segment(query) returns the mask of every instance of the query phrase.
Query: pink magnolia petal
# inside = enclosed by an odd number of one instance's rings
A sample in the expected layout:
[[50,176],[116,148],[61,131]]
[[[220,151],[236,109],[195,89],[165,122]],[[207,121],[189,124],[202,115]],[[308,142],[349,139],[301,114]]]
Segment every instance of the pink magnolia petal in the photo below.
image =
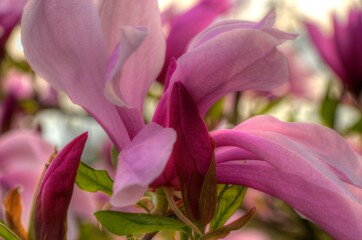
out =
[[298,142],[305,151],[312,151],[318,158],[320,160],[327,164],[339,174],[343,181],[352,183],[362,187],[362,160],[351,149],[349,144],[335,132],[327,128],[318,125],[305,123],[287,123],[280,121],[273,117],[269,116],[257,116],[246,121],[236,127],[235,129],[245,132],[253,132],[253,134],[271,138],[281,135],[287,136],[290,141]]
[[[285,201],[320,226],[334,237],[338,239],[354,239],[361,234],[362,201],[361,196],[361,172],[362,162],[343,139],[330,129],[311,124],[289,123],[283,123],[271,117],[262,116],[250,119],[233,130],[219,130],[211,134],[218,147],[232,146],[241,148],[246,154],[231,152],[228,159],[228,152],[219,155],[220,151],[216,152],[218,180],[224,183],[241,184],[260,190],[278,197]],[[217,159],[222,156],[222,162]]]
[[275,10],[273,9],[268,12],[266,16],[259,22],[255,22],[236,20],[226,20],[214,23],[214,24],[206,29],[202,32],[193,40],[191,45],[190,45],[189,49],[192,49],[215,37],[224,32],[225,32],[237,29],[257,29],[269,34],[275,38],[278,42],[280,44],[287,40],[295,39],[296,34],[287,33],[274,28],[273,27],[276,19]]
[[[357,200],[350,197],[343,191],[339,189],[339,185],[344,184],[341,182],[331,182],[327,179],[322,174],[315,171],[311,172],[306,172],[301,176],[284,172],[280,169],[274,167],[265,162],[243,162],[238,162],[221,164],[217,166],[217,177],[219,182],[230,184],[237,184],[247,186],[259,190],[277,197],[283,200],[321,227],[335,239],[345,239],[358,240],[362,233],[362,223],[361,219],[362,213],[362,209],[361,200]],[[317,176],[318,180],[309,178],[308,175]]]
[[[137,51],[149,33],[148,29],[144,28],[128,27],[123,27],[121,30],[121,39],[114,52],[108,61],[107,71],[106,76],[107,82],[105,90],[106,95],[108,99],[119,106],[132,106],[134,101],[132,101],[133,96],[131,91],[124,85],[128,83],[126,82],[119,81],[122,75],[122,70],[123,66],[127,61],[129,57]],[[129,81],[131,83],[135,84],[135,82]]]
[[177,60],[177,68],[171,79],[170,87],[174,82],[181,81],[186,86],[202,114],[206,113],[209,107],[222,96],[234,91],[238,91],[250,89],[259,90],[268,90],[276,87],[286,82],[288,78],[288,67],[286,59],[276,48],[277,41],[274,37],[259,30],[247,29],[235,29],[216,36],[198,47],[191,50]]
[[124,207],[134,205],[143,195],[148,188],[150,183],[156,179],[161,174],[164,169],[171,154],[176,137],[175,131],[169,128],[164,128],[154,123],[151,123],[146,126],[120,154],[118,164],[113,191],[113,194],[111,198],[111,204],[117,207]]
[[[120,95],[118,96],[131,107],[137,107],[141,112],[144,99],[151,85],[155,80],[163,65],[165,50],[165,39],[162,32],[160,15],[157,0],[137,0],[133,1],[123,0],[102,0],[99,8],[103,30],[105,33],[108,43],[108,48],[109,56],[119,42],[121,49],[126,50],[131,44],[134,51],[130,54],[122,52],[120,56],[120,62],[122,62],[122,67],[118,68],[119,74],[117,79],[113,79],[113,92]],[[124,34],[119,35],[119,30],[122,26],[125,29],[134,28],[143,29],[143,34],[147,28],[148,34],[144,38],[140,43],[140,35],[135,36],[134,32],[129,33],[123,30]]]
[[130,141],[127,135],[126,130],[119,116],[115,107],[103,96],[104,80],[107,59],[106,48],[98,14],[92,1],[84,0],[75,1],[65,0],[61,1],[57,0],[29,0],[24,10],[22,22],[22,41],[27,59],[34,70],[48,81],[54,87],[65,92],[69,95],[73,102],[80,105],[88,111],[102,125],[119,149],[123,148]]
[[343,64],[339,58],[336,47],[335,43],[333,42],[331,38],[324,36],[320,31],[314,24],[307,22],[306,21],[305,26],[308,32],[310,40],[311,40],[316,47],[316,49],[324,60],[333,70],[341,79],[346,79],[346,73],[343,67]]

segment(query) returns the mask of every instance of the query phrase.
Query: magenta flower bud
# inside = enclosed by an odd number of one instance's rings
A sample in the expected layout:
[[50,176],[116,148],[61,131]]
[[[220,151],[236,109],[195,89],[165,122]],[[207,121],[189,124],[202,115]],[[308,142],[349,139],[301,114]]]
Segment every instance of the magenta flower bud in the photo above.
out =
[[35,240],[52,239],[65,239],[66,233],[66,223],[68,207],[72,196],[74,183],[76,177],[77,171],[88,134],[84,133],[67,144],[63,149],[55,158],[47,169],[43,178],[37,195],[35,207]]
[[184,85],[180,82],[176,82],[173,87],[171,97],[170,118],[169,125],[177,132],[177,139],[174,147],[172,156],[178,178],[183,196],[186,213],[189,217],[193,217],[196,221],[202,219],[200,208],[200,198],[206,175],[211,163],[213,156],[214,147],[206,126],[201,116],[195,103]]

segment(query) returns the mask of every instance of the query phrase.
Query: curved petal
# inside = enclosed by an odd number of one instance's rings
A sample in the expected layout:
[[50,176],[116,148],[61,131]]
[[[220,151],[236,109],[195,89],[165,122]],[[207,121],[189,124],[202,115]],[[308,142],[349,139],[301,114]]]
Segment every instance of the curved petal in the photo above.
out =
[[[111,55],[118,44],[122,45],[137,44],[139,45],[128,58],[124,62],[124,56],[120,56],[120,61],[123,61],[122,67],[118,68],[119,74],[117,78],[113,80],[112,88],[115,93],[120,94],[119,97],[131,107],[137,107],[141,112],[144,99],[151,85],[155,80],[163,65],[165,52],[165,39],[162,32],[161,25],[161,20],[157,0],[136,0],[132,1],[124,0],[102,0],[99,6],[102,27],[106,37],[109,57]],[[134,39],[126,39],[130,34],[118,34],[121,28],[143,29],[147,29],[148,33],[140,43],[139,34],[136,42],[129,41]]]
[[134,95],[132,91],[124,91],[125,89],[130,90],[123,85],[128,84],[136,84],[137,82],[128,81],[128,82],[118,80],[121,79],[123,66],[127,61],[129,57],[137,51],[149,33],[148,28],[124,27],[121,30],[121,39],[114,52],[108,61],[107,67],[106,78],[106,84],[105,93],[108,99],[119,106],[131,106],[134,101],[131,100]]
[[164,128],[154,123],[151,123],[146,126],[120,154],[118,164],[113,191],[113,194],[110,201],[111,204],[117,207],[124,207],[133,205],[141,198],[152,182],[154,180],[162,173],[172,152],[173,145],[176,140],[176,134],[174,130],[169,128]]
[[362,213],[362,207],[361,202],[347,196],[344,191],[337,190],[333,190],[334,187],[343,183],[339,182],[331,182],[327,180],[320,173],[317,182],[309,179],[308,175],[313,175],[317,174],[315,171],[306,173],[302,176],[286,173],[264,162],[259,161],[253,164],[244,163],[238,162],[221,164],[217,166],[217,175],[218,181],[222,183],[244,185],[264,192],[275,196],[283,200],[317,224],[336,239],[347,239],[358,240],[361,235],[362,223],[361,219]]
[[96,9],[92,2],[87,0],[72,1],[70,0],[29,0],[24,10],[22,21],[22,41],[27,59],[34,70],[56,88],[65,92],[69,95],[73,102],[80,105],[96,118],[105,129],[119,149],[125,146],[130,140],[115,107],[104,97],[103,93],[107,56],[104,38]]
[[196,48],[196,47],[213,38],[224,32],[225,32],[237,29],[257,29],[262,31],[274,37],[278,42],[280,44],[287,40],[295,39],[297,35],[280,31],[280,30],[273,28],[276,19],[275,10],[273,9],[268,12],[266,16],[259,22],[255,22],[236,20],[226,20],[214,23],[214,24],[206,29],[197,36],[193,41],[189,48],[190,49]]
[[362,187],[362,162],[352,150],[349,144],[335,132],[328,128],[313,124],[305,123],[286,123],[270,116],[257,116],[246,121],[236,127],[235,129],[244,132],[253,131],[255,135],[259,135],[265,137],[269,134],[268,138],[272,139],[273,135],[278,136],[287,136],[290,141],[296,142],[307,151],[312,152],[322,161],[330,166],[335,172],[339,174],[343,181],[355,184]]
[[222,96],[232,92],[250,89],[261,90],[268,90],[276,87],[286,82],[288,78],[288,67],[286,59],[276,48],[278,40],[272,36],[262,31],[251,29],[235,29],[223,33],[216,36],[188,52],[177,60],[177,68],[171,79],[170,86],[175,82],[180,81],[186,86],[200,110],[201,114],[205,114],[209,107]]
[[[215,131],[211,134],[217,146],[232,146],[240,148],[247,153],[244,157],[238,152],[239,159],[235,159],[235,154],[230,156],[229,161],[226,153],[222,158],[222,162],[217,164],[217,172],[218,180],[224,183],[241,184],[260,190],[275,196],[285,201],[320,226],[334,237],[338,239],[354,239],[361,234],[362,203],[361,194],[362,180],[361,176],[362,162],[343,139],[330,129],[311,124],[291,123],[283,123],[273,118],[261,116],[253,118],[240,125],[236,129]],[[217,151],[216,160],[219,156]]]
[[191,39],[207,27],[220,15],[224,13],[230,9],[233,5],[232,1],[228,0],[203,0],[193,7],[187,11],[173,18],[170,22],[170,31],[168,35],[166,40],[167,44],[166,52],[165,63],[162,70],[158,80],[164,82],[168,67],[169,62],[171,58],[179,58],[186,50],[187,45],[190,43]]
[[344,69],[343,64],[339,58],[339,55],[337,51],[336,45],[332,38],[324,36],[321,32],[314,24],[307,22],[305,24],[306,29],[307,29],[310,40],[312,41],[320,55],[324,60],[341,79],[346,79],[346,73]]

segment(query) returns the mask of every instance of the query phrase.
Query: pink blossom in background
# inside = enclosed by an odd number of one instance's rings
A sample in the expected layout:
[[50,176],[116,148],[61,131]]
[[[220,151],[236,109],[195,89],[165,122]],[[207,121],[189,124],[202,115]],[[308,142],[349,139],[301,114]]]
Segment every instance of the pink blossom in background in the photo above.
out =
[[[42,139],[39,134],[28,131],[18,130],[14,130],[0,136],[0,181],[1,183],[0,188],[1,200],[9,190],[18,186],[21,188],[21,193],[23,208],[22,221],[27,226],[29,221],[31,206],[36,188],[39,180],[44,169],[45,163],[48,161],[54,150],[53,147]],[[3,213],[1,213],[1,217],[3,217]]]
[[362,89],[362,48],[361,44],[362,38],[362,11],[359,9],[351,9],[349,12],[348,19],[346,23],[341,22],[336,15],[333,15],[333,20],[334,32],[326,36],[318,26],[310,22],[306,22],[305,25],[311,41],[324,61],[334,72],[340,79],[346,88],[358,99],[360,98]]
[[3,49],[5,44],[13,29],[19,22],[20,21],[23,8],[26,3],[26,0],[2,0],[0,3],[0,54],[2,57],[3,53]]
[[164,84],[168,67],[171,59],[174,58],[176,59],[185,53],[187,46],[193,38],[212,23],[216,19],[220,16],[230,11],[235,4],[235,0],[200,0],[190,9],[180,14],[173,13],[172,5],[163,15],[164,16],[163,25],[167,27],[168,30],[166,36],[166,52],[164,64],[160,74],[157,79],[157,80]]
[[32,97],[33,93],[33,89],[31,76],[27,74],[19,72],[13,71],[9,71],[4,78],[2,82],[2,87],[3,91],[7,94],[12,94],[16,99],[21,100]]
[[316,93],[313,88],[313,82],[311,79],[313,72],[311,68],[308,65],[306,61],[297,50],[290,47],[281,49],[288,59],[289,67],[289,79],[288,83],[279,88],[278,88],[273,91],[274,94],[279,95],[291,94],[291,95],[296,97],[301,98],[312,101],[317,99]]

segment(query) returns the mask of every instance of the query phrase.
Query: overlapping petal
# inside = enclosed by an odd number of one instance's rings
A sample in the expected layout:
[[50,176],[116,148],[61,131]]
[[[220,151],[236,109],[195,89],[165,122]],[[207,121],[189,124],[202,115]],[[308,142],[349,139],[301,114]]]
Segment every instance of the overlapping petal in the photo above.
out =
[[106,46],[97,11],[92,1],[84,0],[75,1],[66,0],[62,1],[56,0],[30,0],[25,8],[22,21],[22,41],[27,59],[34,70],[51,84],[57,88],[67,93],[74,103],[81,105],[84,108],[102,125],[119,149],[123,148],[130,141],[125,128],[115,106],[109,102],[103,94],[105,73],[107,60]]
[[[248,186],[265,192],[280,198],[285,201],[337,239],[358,239],[361,234],[362,201],[361,197],[362,181],[361,176],[362,162],[341,137],[330,129],[310,124],[292,123],[283,123],[271,117],[261,116],[250,119],[233,130],[220,130],[211,134],[217,147],[228,146],[239,147],[247,154],[243,157],[241,152],[228,156],[224,153],[222,161],[217,163],[217,174],[218,180],[224,183],[239,184]],[[219,156],[217,151],[216,158],[217,162]]]
[[111,204],[117,207],[124,207],[134,205],[143,195],[152,181],[154,181],[163,171],[172,152],[173,145],[176,140],[176,134],[174,130],[169,128],[164,128],[154,123],[147,124],[125,149],[120,153],[119,158],[111,202]]
[[[137,0],[133,1],[121,0],[104,0],[100,2],[99,10],[103,29],[107,41],[108,55],[114,52],[117,45],[119,45],[122,51],[120,52],[117,68],[111,71],[117,72],[110,81],[113,82],[110,87],[119,95],[118,97],[130,107],[137,107],[141,112],[144,99],[151,85],[155,80],[163,65],[166,45],[161,26],[161,22],[157,0]],[[132,54],[127,55],[127,49],[132,50]],[[134,32],[129,30],[134,28]]]
[[249,29],[236,29],[222,34],[213,38],[182,56],[177,63],[177,68],[171,79],[170,88],[173,82],[182,81],[187,88],[197,104],[201,114],[205,114],[209,107],[221,97],[231,92],[251,89],[258,90],[269,90],[284,83],[288,78],[287,62],[285,58],[276,48],[275,39],[266,33]]
[[[221,97],[231,92],[251,89],[256,90],[269,90],[285,83],[288,78],[288,69],[287,62],[283,54],[278,51],[277,45],[288,39],[293,39],[295,35],[273,30],[270,26],[273,22],[273,14],[269,13],[259,24],[253,24],[249,22],[236,22],[221,24],[217,24],[215,28],[211,27],[207,29],[199,35],[191,46],[187,53],[180,57],[177,61],[177,67],[170,80],[169,89],[175,82],[179,81],[183,83],[190,93],[198,107],[202,115],[205,114],[209,107]],[[167,98],[170,93],[167,91],[162,98]],[[155,119],[159,118],[155,115]]]

